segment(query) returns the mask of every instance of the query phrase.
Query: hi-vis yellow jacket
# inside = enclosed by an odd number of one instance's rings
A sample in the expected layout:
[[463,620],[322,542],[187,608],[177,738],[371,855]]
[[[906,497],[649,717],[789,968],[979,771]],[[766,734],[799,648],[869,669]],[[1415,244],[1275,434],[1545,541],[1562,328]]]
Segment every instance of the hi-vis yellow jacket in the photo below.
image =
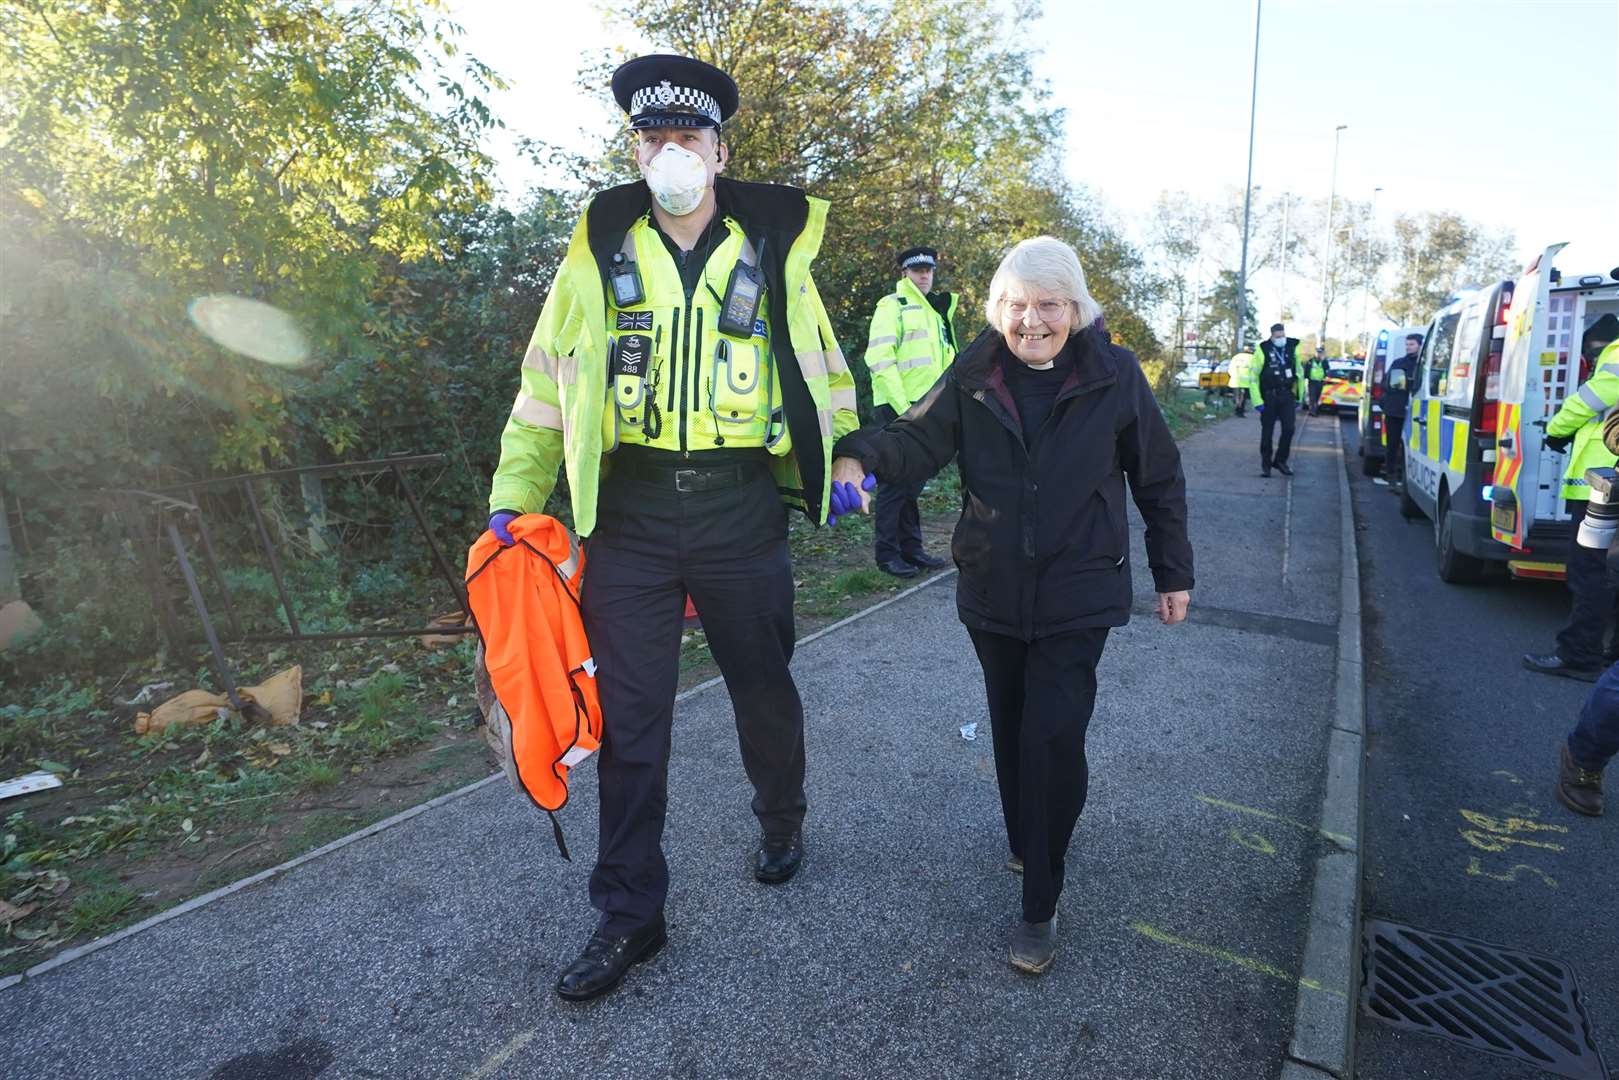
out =
[[960,298],[956,293],[923,294],[907,275],[901,275],[894,292],[880,299],[872,317],[864,359],[871,377],[873,404],[886,405],[902,414],[934,385],[953,359],[957,349],[953,318]]
[[1604,417],[1619,404],[1619,340],[1605,347],[1598,357],[1591,378],[1568,397],[1546,427],[1546,434],[1551,437],[1565,437],[1572,434],[1574,439],[1564,476],[1562,494],[1565,499],[1588,500],[1591,494],[1584,477],[1586,469],[1613,467],[1619,459],[1603,442],[1602,433]]
[[[622,403],[609,370],[610,352],[626,334],[643,333],[638,311],[610,307],[609,265],[631,231],[652,211],[646,183],[638,181],[598,193],[577,225],[523,359],[520,389],[501,439],[501,456],[490,491],[489,509],[539,513],[555,486],[559,467],[566,468],[575,530],[583,537],[594,531],[599,483],[620,427]],[[779,417],[773,415],[770,448],[776,481],[784,501],[819,523],[824,521],[829,499],[831,450],[835,440],[858,427],[853,380],[809,271],[822,240],[828,204],[795,188],[719,179],[715,183],[717,214],[751,240],[765,280],[765,301],[758,314],[773,385],[780,386]],[[659,381],[674,379],[708,349],[678,353],[671,334],[654,344],[655,360],[665,366]],[[691,376],[676,405],[695,413],[709,410],[701,379]],[[717,271],[721,294],[732,267]],[[681,448],[696,454],[705,448],[698,439]],[[679,424],[679,415],[665,415],[664,424]]]

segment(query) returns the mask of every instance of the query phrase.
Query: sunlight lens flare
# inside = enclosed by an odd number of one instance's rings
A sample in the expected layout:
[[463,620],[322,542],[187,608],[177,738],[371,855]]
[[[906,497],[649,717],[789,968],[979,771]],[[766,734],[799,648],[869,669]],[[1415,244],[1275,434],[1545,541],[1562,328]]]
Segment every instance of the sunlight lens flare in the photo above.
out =
[[291,315],[267,303],[229,294],[213,294],[194,299],[188,306],[189,318],[201,332],[221,347],[271,365],[286,368],[300,367],[309,362],[310,350],[308,340]]

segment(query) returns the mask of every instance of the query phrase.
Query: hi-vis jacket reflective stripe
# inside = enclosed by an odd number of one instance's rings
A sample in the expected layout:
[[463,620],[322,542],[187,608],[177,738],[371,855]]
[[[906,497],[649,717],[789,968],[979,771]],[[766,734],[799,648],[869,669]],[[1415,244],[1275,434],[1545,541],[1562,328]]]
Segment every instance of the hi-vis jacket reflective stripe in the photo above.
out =
[[1591,378],[1570,395],[1547,425],[1546,434],[1552,437],[1575,436],[1563,480],[1562,496],[1566,499],[1589,499],[1589,490],[1583,475],[1590,468],[1614,467],[1619,458],[1605,446],[1601,436],[1604,417],[1619,404],[1619,341],[1608,345],[1599,355]]
[[[608,267],[631,228],[651,211],[651,196],[643,180],[598,193],[577,225],[522,362],[520,391],[501,437],[501,455],[491,489],[489,508],[539,513],[556,484],[559,467],[565,467],[575,527],[582,537],[595,528],[598,489],[617,407],[609,393],[608,344],[619,328],[608,306]],[[771,445],[773,472],[784,501],[819,522],[824,521],[830,493],[831,448],[836,438],[858,427],[854,382],[809,271],[823,237],[828,204],[795,188],[718,179],[714,188],[720,219],[733,219],[746,237],[756,240],[767,300],[761,310],[786,426],[786,434]]]
[[[487,530],[469,550],[466,579],[468,597],[496,703],[485,713],[510,781],[546,812],[558,811],[568,800],[568,770],[600,748],[602,720],[593,659],[584,628],[578,597],[585,563],[579,543],[559,521],[546,515],[530,514],[511,521],[509,528],[517,544],[505,547]],[[560,829],[552,818],[560,851],[567,856]]]
[[875,405],[887,405],[902,414],[931,388],[954,358],[956,347],[953,320],[959,297],[956,293],[924,295],[907,274],[899,279],[894,292],[880,299],[871,320],[864,360],[871,377],[873,400]]

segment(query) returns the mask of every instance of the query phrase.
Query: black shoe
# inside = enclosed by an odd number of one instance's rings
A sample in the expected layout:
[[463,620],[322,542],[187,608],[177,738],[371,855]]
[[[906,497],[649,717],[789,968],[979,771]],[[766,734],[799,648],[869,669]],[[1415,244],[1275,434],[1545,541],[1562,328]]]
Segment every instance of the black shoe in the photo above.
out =
[[951,565],[951,560],[931,555],[924,551],[903,557],[904,561],[913,566],[926,570],[937,570]]
[[1283,475],[1290,477],[1294,475],[1293,470],[1285,463],[1277,462],[1274,466],[1277,471]]
[[800,834],[795,833],[788,837],[763,837],[754,862],[754,876],[757,881],[766,884],[782,884],[791,879],[801,866],[804,854]]
[[566,1001],[585,1001],[604,995],[617,987],[633,965],[646,961],[663,948],[667,941],[665,922],[661,913],[652,924],[628,935],[616,937],[605,935],[599,930],[593,933],[580,955],[561,974],[555,986],[555,992]]
[[917,576],[921,572],[918,567],[902,560],[893,560],[885,562],[878,562],[878,568],[882,571],[898,578],[906,579]]
[[1572,760],[1565,741],[1561,748],[1558,778],[1555,792],[1559,800],[1570,809],[1587,816],[1601,816],[1603,811],[1602,770],[1590,771]]
[[1032,975],[1041,975],[1050,968],[1054,959],[1056,916],[1050,920],[1038,923],[1021,922],[1015,931],[1009,949],[1008,958],[1011,965],[1019,971]]
[[1602,673],[1600,668],[1568,664],[1557,653],[1551,654],[1525,654],[1522,659],[1522,664],[1526,669],[1540,673],[1560,676],[1586,682],[1595,682]]
[[1265,478],[1269,478],[1271,474],[1271,467],[1268,465],[1262,465],[1261,470],[1261,476]]

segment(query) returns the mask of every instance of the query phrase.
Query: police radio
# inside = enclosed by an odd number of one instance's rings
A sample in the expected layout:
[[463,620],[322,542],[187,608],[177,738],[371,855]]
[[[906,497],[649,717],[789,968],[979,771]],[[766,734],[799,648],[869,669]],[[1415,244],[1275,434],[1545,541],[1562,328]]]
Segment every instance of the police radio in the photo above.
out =
[[633,306],[644,301],[644,293],[640,276],[636,264],[626,259],[624,253],[620,252],[612,256],[608,274],[610,286],[613,294],[615,306],[620,307]]
[[756,268],[739,261],[733,269],[722,303],[718,327],[722,333],[735,337],[752,338],[764,285],[763,274]]

